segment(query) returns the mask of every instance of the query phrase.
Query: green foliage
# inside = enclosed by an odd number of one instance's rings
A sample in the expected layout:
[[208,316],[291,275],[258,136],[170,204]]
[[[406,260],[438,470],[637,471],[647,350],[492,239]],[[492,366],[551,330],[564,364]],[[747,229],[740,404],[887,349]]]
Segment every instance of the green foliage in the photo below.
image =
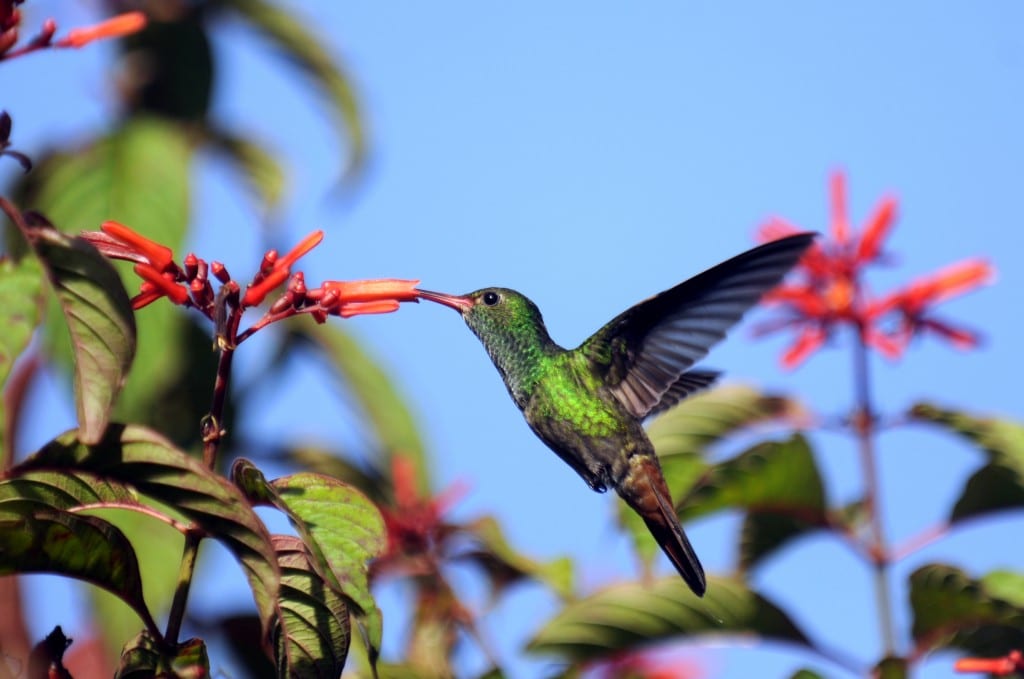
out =
[[569,603],[541,628],[529,645],[530,651],[563,656],[578,664],[610,656],[648,644],[679,637],[691,639],[700,635],[743,634],[808,646],[809,639],[780,608],[739,581],[711,577],[705,599],[696,599],[679,578],[674,576],[649,583],[621,583]]
[[80,439],[86,443],[96,443],[105,431],[110,413],[118,397],[135,355],[136,326],[129,300],[111,264],[93,247],[81,239],[67,236],[47,225],[38,225],[25,232],[26,239],[35,251],[49,279],[58,300],[71,337],[71,347],[74,358],[74,380]]
[[210,666],[205,645],[201,640],[192,639],[178,645],[170,652],[161,647],[145,630],[127,644],[122,654],[116,677],[118,679],[144,679],[156,676],[178,679],[204,679],[210,676]]
[[380,555],[385,546],[384,522],[378,509],[360,492],[338,480],[318,474],[302,473],[267,482],[256,468],[246,460],[237,460],[232,470],[232,476],[253,502],[274,506],[287,515],[302,537],[316,571],[333,589],[355,605],[355,611],[364,629],[371,661],[375,661],[381,644],[382,618],[370,592],[366,562]]
[[124,535],[112,525],[98,518],[68,512],[42,501],[17,498],[0,500],[0,576],[15,573],[57,573],[89,582],[115,593],[138,613],[139,617],[152,623],[145,605],[140,574],[133,550]]
[[[759,424],[774,421],[800,412],[796,402],[776,395],[763,394],[753,388],[742,386],[726,386],[703,392],[686,399],[650,423],[648,434],[658,453],[666,480],[678,505],[689,505],[689,497],[710,467],[706,459],[713,445]],[[639,516],[620,504],[619,509],[619,520],[632,537],[636,551],[648,565],[660,551]],[[691,518],[697,514],[691,514],[681,518]]]
[[224,544],[240,561],[249,579],[264,628],[269,630],[279,577],[276,560],[266,529],[236,487],[153,432],[134,426],[111,425],[101,440],[94,445],[82,443],[73,430],[57,438],[10,472],[11,477],[16,478],[29,471],[72,469],[93,473],[109,481],[129,485],[139,493],[162,505],[170,507]]
[[[137,229],[151,239],[178,251],[185,241],[190,205],[189,175],[192,154],[185,130],[173,123],[150,117],[132,118],[103,137],[68,151],[56,151],[45,156],[20,189],[20,201],[44,213],[60,229],[71,234],[98,229],[102,221],[115,220]],[[136,363],[124,388],[117,415],[120,420],[154,425],[179,442],[181,433],[164,429],[153,415],[167,390],[187,374],[208,374],[208,366],[196,359],[204,354],[166,350],[170,346],[177,346],[187,334],[188,319],[170,305],[158,304],[145,309],[145,322],[139,324]],[[71,349],[60,340],[64,331],[51,326],[50,335],[58,359],[65,365],[71,365]],[[138,279],[123,266],[134,288]],[[113,296],[115,288],[104,282],[106,293]]]
[[345,665],[351,634],[348,610],[343,599],[330,584],[321,576],[302,541],[293,537],[274,535],[273,541],[282,575],[278,618],[273,634],[276,651],[278,677],[338,677]]
[[926,403],[914,405],[910,412],[912,418],[941,426],[959,435],[978,448],[985,454],[988,461],[969,478],[951,513],[950,522],[956,522],[994,512],[1024,508],[1024,424],[1004,419],[980,417],[960,411],[942,408]]
[[368,149],[365,129],[357,98],[348,77],[342,70],[330,53],[328,47],[292,13],[264,0],[216,0],[216,4],[230,9],[238,14],[280,50],[290,63],[297,67],[322,93],[339,123],[339,129],[345,131],[349,144],[349,161],[344,175],[351,179],[357,175],[364,165]]
[[1024,646],[1024,577],[1018,573],[996,572],[976,580],[969,577],[962,570],[949,566],[936,564],[921,567],[910,575],[910,601],[913,612],[912,635],[921,652],[945,648],[961,649],[978,656],[997,657]]

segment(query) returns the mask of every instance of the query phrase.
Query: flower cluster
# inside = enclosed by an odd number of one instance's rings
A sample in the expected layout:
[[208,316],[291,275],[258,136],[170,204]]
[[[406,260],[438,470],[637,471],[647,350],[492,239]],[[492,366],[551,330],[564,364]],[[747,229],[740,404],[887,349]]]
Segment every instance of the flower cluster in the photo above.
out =
[[[286,290],[271,306],[263,317],[238,337],[239,341],[268,324],[298,314],[310,314],[320,324],[333,314],[345,318],[357,315],[385,313],[397,310],[401,301],[417,301],[416,280],[381,279],[357,281],[325,281],[318,288],[308,289],[302,272],[291,273],[295,263],[323,240],[323,231],[314,231],[282,257],[273,249],[264,254],[258,271],[243,293],[222,263],[215,261],[208,263],[190,252],[180,265],[175,262],[172,250],[117,222],[108,221],[101,224],[101,231],[83,233],[82,237],[108,257],[133,262],[133,270],[142,280],[139,294],[132,299],[133,309],[140,309],[165,296],[175,304],[195,308],[212,320],[220,318],[219,305],[226,304],[240,312],[261,304],[273,292],[287,282]],[[215,292],[211,277],[220,283],[220,289]]]
[[[801,280],[780,285],[765,296],[765,303],[782,307],[785,315],[759,326],[755,332],[763,334],[790,327],[798,330],[797,338],[783,356],[783,365],[790,368],[797,366],[824,344],[838,328],[845,325],[854,328],[863,343],[889,358],[898,358],[915,335],[930,332],[950,341],[958,348],[972,348],[978,344],[978,335],[932,315],[932,309],[936,304],[990,282],[994,276],[994,268],[982,259],[969,259],[913,281],[905,287],[882,296],[872,296],[863,278],[866,267],[885,261],[882,246],[894,223],[897,205],[894,197],[882,199],[861,233],[853,233],[848,223],[844,175],[836,173],[831,180],[832,220],[829,237],[813,244],[795,269]],[[776,217],[759,229],[759,239],[766,241],[803,231]]]
[[135,33],[143,29],[148,22],[145,13],[134,11],[121,14],[94,25],[70,30],[65,37],[53,40],[57,29],[56,21],[51,18],[44,21],[39,33],[27,43],[17,49],[13,49],[19,38],[19,29],[22,17],[16,6],[21,4],[21,0],[0,1],[0,60],[9,59],[42,49],[51,48],[79,48],[97,40],[121,37]]

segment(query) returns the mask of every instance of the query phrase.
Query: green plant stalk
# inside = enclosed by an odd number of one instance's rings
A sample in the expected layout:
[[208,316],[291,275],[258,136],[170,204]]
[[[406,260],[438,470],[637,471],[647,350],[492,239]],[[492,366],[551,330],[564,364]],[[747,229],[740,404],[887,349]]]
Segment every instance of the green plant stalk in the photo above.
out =
[[875,438],[876,426],[876,416],[872,406],[869,363],[869,351],[861,328],[859,328],[854,346],[854,378],[855,402],[852,424],[858,440],[858,446],[864,477],[865,490],[864,501],[870,527],[870,541],[868,551],[874,572],[874,585],[885,656],[892,656],[895,651],[895,635],[892,617],[892,598],[888,580],[889,559],[879,501],[879,481],[876,460]]

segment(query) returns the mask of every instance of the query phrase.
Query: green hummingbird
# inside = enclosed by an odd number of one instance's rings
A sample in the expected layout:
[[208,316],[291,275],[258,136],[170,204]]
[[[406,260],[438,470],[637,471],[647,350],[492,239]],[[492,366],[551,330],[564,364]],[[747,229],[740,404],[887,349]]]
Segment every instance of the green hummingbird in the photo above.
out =
[[504,288],[486,288],[461,296],[418,290],[420,297],[456,309],[483,344],[517,406],[540,439],[576,471],[593,490],[604,493],[610,486],[638,514],[692,591],[701,597],[707,588],[703,568],[681,526],[655,451],[642,426],[643,419],[670,408],[688,395],[715,382],[718,372],[691,369],[762,296],[782,279],[812,243],[815,233],[801,233],[760,245],[644,301],[621,313],[575,349],[566,350],[551,340],[538,307],[519,292]]

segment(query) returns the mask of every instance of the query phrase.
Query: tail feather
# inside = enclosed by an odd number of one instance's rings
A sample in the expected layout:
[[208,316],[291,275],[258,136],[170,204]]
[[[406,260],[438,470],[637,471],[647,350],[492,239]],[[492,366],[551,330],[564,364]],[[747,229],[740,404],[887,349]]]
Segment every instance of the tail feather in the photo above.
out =
[[672,504],[669,491],[657,462],[651,459],[640,459],[630,465],[632,469],[625,482],[619,486],[619,494],[641,517],[654,538],[692,591],[699,596],[703,596],[706,590],[706,577],[702,566],[690,542],[684,532]]

